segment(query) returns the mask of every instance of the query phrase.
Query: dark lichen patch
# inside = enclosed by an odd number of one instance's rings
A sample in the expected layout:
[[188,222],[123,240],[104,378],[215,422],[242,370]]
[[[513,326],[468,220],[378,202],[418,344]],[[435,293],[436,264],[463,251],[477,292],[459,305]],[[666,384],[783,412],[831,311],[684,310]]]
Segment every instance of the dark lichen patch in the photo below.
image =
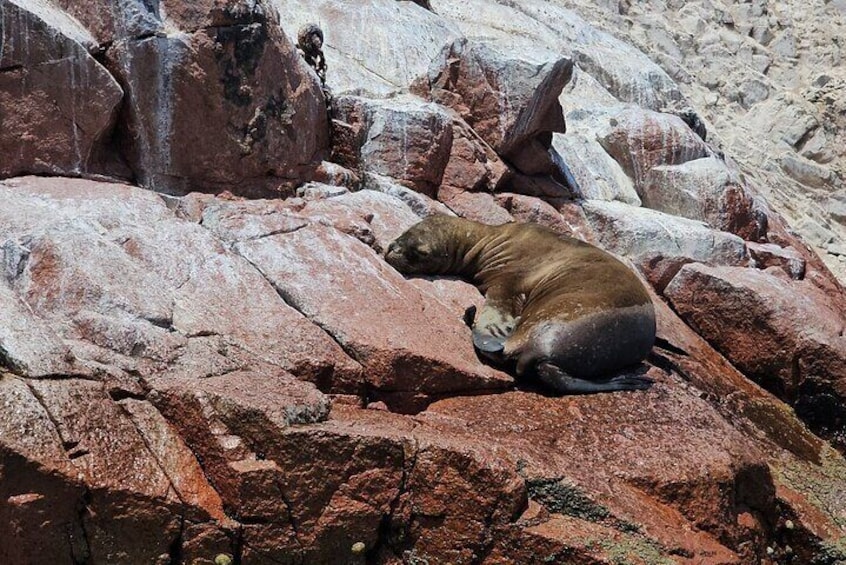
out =
[[293,121],[293,110],[286,100],[283,92],[279,90],[268,98],[265,104],[257,108],[249,122],[242,128],[240,145],[242,154],[246,155],[252,153],[254,144],[265,139],[269,128],[269,122],[274,122],[291,137],[293,133],[289,131]]
[[252,93],[249,88],[245,88],[246,80],[254,76],[264,54],[269,37],[269,33],[265,16],[261,14],[260,20],[244,25],[236,25],[216,28],[214,35],[214,50],[215,56],[221,69],[221,81],[223,85],[225,98],[236,105],[241,107],[249,105],[252,101]]
[[836,540],[821,543],[818,551],[811,560],[810,565],[846,565],[846,535]]
[[794,407],[798,417],[804,421],[816,434],[830,441],[842,450],[846,452],[846,404],[838,393],[832,389],[832,383],[812,378],[804,379],[799,389]]
[[575,487],[567,484],[563,480],[556,478],[527,479],[526,484],[529,498],[544,506],[550,512],[570,516],[591,522],[601,522],[610,518],[611,514],[608,509],[592,501]]

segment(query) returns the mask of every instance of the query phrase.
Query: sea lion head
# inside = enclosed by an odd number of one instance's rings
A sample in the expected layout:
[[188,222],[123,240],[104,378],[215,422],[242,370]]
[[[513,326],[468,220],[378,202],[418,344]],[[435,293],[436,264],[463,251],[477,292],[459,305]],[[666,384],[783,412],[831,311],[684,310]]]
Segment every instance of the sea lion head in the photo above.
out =
[[389,246],[385,256],[386,261],[401,273],[408,274],[432,274],[443,273],[449,270],[455,244],[452,236],[454,219],[447,216],[432,216],[414,225],[394,240]]

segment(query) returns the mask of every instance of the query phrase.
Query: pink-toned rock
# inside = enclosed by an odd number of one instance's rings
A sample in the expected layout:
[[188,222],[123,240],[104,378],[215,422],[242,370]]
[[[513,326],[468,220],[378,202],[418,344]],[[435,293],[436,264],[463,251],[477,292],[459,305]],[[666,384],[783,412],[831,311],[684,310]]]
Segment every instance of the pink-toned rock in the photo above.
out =
[[625,108],[609,115],[607,123],[598,134],[598,140],[605,150],[619,163],[634,182],[635,188],[641,193],[654,167],[680,164],[710,155],[710,149],[679,117],[637,108]]
[[761,243],[747,242],[747,248],[749,251],[751,259],[755,262],[755,266],[760,269],[766,269],[770,267],[777,267],[782,269],[794,280],[802,279],[805,273],[806,263],[804,259],[794,248],[783,248],[778,245],[769,243],[765,244]]
[[[150,406],[142,401],[116,402],[106,394],[102,383],[70,379],[26,381],[4,378],[0,390],[2,405],[28,412],[29,438],[13,439],[21,433],[7,428],[2,446],[4,482],[2,511],[8,519],[3,526],[18,540],[18,544],[1,544],[0,555],[6,557],[19,555],[17,551],[34,551],[28,555],[51,556],[50,547],[37,547],[37,542],[48,538],[43,526],[56,527],[55,540],[76,559],[90,559],[104,562],[137,559],[150,562],[169,552],[169,546],[180,537],[181,519],[204,522],[208,533],[221,529],[216,520],[225,520],[218,498],[208,483],[193,455]],[[27,528],[40,518],[39,528]]]
[[[37,377],[73,372],[73,358],[69,348],[64,344],[59,336],[45,321],[33,313],[26,303],[9,288],[5,280],[0,280],[0,309],[3,313],[4,322],[0,328],[0,365],[22,376]],[[11,261],[9,246],[4,251],[7,264]]]
[[[281,30],[277,11],[262,0],[248,9],[234,1],[212,8],[209,27],[198,26],[195,21],[179,22],[181,31],[120,39],[107,52],[108,62],[126,90],[127,99],[120,131],[130,165],[142,185],[164,193],[183,194],[195,190],[217,193],[226,190],[248,196],[289,194],[302,177],[308,177],[328,151],[328,116],[318,80],[299,57],[293,44]],[[216,10],[227,14],[223,21],[217,21]]]
[[564,132],[565,126],[558,96],[572,74],[573,62],[567,58],[538,62],[522,58],[518,53],[505,53],[493,43],[462,40],[457,41],[432,64],[425,81],[418,86],[419,90],[426,92],[436,101],[455,110],[497,153],[526,175],[551,174],[556,170],[549,153],[553,132]]
[[841,449],[846,448],[846,416],[842,408],[846,392],[846,341],[843,336],[845,321],[842,312],[834,308],[824,294],[807,282],[785,280],[757,270],[692,264],[683,267],[664,291],[675,309],[693,328],[710,342],[744,373],[794,406],[798,414],[818,433],[829,438]]
[[122,89],[108,71],[87,52],[95,46],[94,38],[74,20],[58,9],[45,2],[30,3],[1,0],[0,7],[0,105],[4,109],[0,131],[0,178],[24,174],[54,174],[77,175],[99,171],[98,153],[112,132],[123,93]]
[[452,147],[453,139],[452,119],[443,108],[411,96],[380,100],[349,96],[337,97],[334,103],[336,120],[346,123],[350,133],[341,139],[341,163],[346,167],[391,177],[403,184],[429,196],[434,197],[443,178]]
[[470,192],[447,186],[443,186],[438,193],[438,199],[448,207],[451,211],[464,218],[491,225],[497,225],[513,221],[513,217],[501,206],[497,202],[492,194],[484,192]]
[[365,188],[387,194],[402,201],[417,215],[422,218],[436,214],[455,215],[448,207],[441,203],[402,185],[390,178],[375,174],[370,173],[365,176]]
[[451,187],[468,191],[481,191],[492,192],[498,189],[509,177],[508,168],[498,156],[491,146],[484,142],[474,130],[460,118],[455,117],[453,121],[453,139],[450,156],[443,174],[442,184]]
[[365,367],[369,384],[377,390],[430,394],[485,388],[500,388],[509,384],[510,378],[481,364],[472,349],[469,330],[439,303],[424,296],[378,257],[373,250],[354,238],[327,227],[315,224],[293,232],[238,243],[234,248],[262,271],[286,300],[329,333]]
[[401,200],[384,193],[366,189],[360,191],[344,194],[331,198],[308,202],[300,213],[311,221],[330,225],[343,232],[353,236],[372,247],[378,253],[384,253],[391,242],[402,233],[421,219],[412,209]]
[[752,192],[744,184],[739,171],[731,169],[723,160],[716,157],[704,157],[679,164],[655,166],[648,171],[644,182],[639,185],[639,191],[644,206],[671,214],[706,222],[713,228],[733,233],[751,241],[759,241],[766,237],[767,221],[766,214],[757,203]]
[[[63,342],[39,341],[44,352],[53,351],[52,357],[39,358],[39,373],[70,371],[91,374],[91,364],[116,367],[146,377],[162,374],[196,377],[252,367],[256,369],[281,368],[313,382],[328,392],[355,392],[362,385],[361,369],[329,336],[284,302],[268,281],[242,258],[226,250],[208,229],[176,218],[156,194],[127,186],[93,182],[35,178],[7,181],[0,188],[12,209],[0,208],[0,236],[26,242],[26,252],[14,270],[11,299],[24,300],[34,315],[44,319],[43,332],[53,331]],[[232,223],[228,229],[261,235],[263,226]],[[77,356],[72,369],[61,369],[63,345]],[[232,296],[250,296],[251,309],[233,305]],[[266,221],[275,217],[257,202],[260,213],[253,216]],[[209,229],[215,229],[212,205],[205,210]],[[27,324],[28,332],[37,331],[39,324]]]
[[595,244],[595,238],[582,210],[577,204],[567,204],[558,209],[545,201],[538,198],[520,194],[502,193],[496,196],[496,201],[512,215],[517,221],[537,223],[548,227],[557,233],[590,242]]

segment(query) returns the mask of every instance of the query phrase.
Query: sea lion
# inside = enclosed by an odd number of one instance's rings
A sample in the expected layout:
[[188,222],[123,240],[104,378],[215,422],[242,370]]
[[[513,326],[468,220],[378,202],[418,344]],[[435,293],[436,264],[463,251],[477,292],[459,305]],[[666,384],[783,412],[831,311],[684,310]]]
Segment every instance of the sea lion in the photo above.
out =
[[611,376],[614,372],[643,360],[652,348],[656,332],[654,307],[645,287],[630,269],[610,254],[588,243],[560,235],[540,225],[517,223],[492,226],[449,216],[432,216],[413,226],[391,243],[385,255],[387,262],[403,274],[457,275],[475,284],[487,299],[472,327],[473,342],[480,353],[497,362],[516,361],[516,375],[536,375],[544,385],[559,393],[587,393],[648,388],[652,381],[645,377],[627,374]]

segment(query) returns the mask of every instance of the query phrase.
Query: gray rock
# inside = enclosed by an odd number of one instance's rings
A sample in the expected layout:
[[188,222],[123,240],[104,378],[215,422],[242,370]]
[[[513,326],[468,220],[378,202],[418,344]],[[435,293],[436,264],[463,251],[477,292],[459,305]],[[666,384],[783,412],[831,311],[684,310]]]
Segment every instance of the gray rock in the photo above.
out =
[[745,244],[741,237],[711,229],[703,223],[621,203],[591,200],[585,202],[583,206],[587,219],[603,248],[640,262],[658,257],[675,258],[718,265],[746,265],[748,260]]

